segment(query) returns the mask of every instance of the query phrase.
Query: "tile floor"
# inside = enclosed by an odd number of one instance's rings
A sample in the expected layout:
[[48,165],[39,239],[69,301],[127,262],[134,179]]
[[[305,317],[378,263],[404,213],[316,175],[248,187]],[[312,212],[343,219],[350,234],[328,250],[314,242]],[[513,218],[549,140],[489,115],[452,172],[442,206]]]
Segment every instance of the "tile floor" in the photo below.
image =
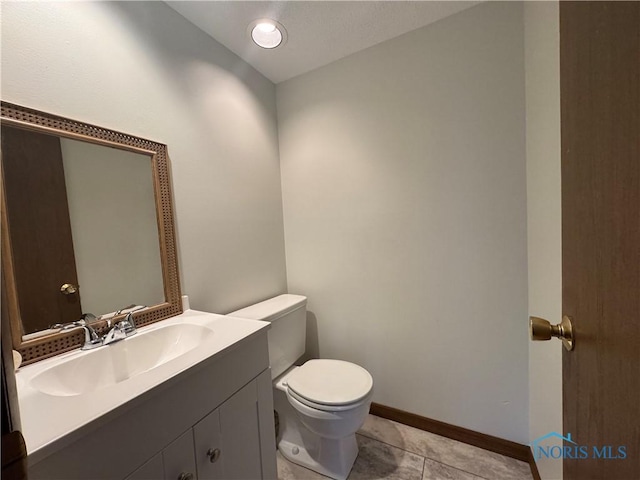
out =
[[[520,461],[395,422],[370,415],[357,435],[359,454],[347,480],[395,479],[402,480],[528,480],[532,479],[528,463]],[[326,477],[287,461],[278,452],[278,480],[326,480]]]

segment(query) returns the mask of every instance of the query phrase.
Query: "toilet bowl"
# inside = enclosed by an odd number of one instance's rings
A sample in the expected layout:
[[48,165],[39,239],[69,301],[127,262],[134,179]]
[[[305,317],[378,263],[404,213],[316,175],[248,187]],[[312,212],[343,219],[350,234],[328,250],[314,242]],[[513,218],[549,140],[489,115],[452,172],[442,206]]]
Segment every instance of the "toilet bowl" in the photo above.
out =
[[290,369],[275,382],[274,403],[279,416],[281,427],[278,442],[278,447],[284,457],[293,462],[335,479],[341,480],[347,477],[358,454],[358,449],[355,434],[364,422],[369,411],[373,390],[373,382],[371,376],[365,369],[349,362],[322,359],[309,361],[302,366]]
[[232,316],[268,321],[273,323],[268,333],[270,364],[274,381],[274,404],[277,420],[277,448],[286,459],[337,480],[346,479],[358,454],[358,448],[355,433],[363,424],[369,411],[373,392],[373,379],[367,370],[353,363],[340,360],[326,359],[310,360],[300,366],[292,366],[303,355],[306,336],[306,297],[295,295],[282,295],[228,314]]

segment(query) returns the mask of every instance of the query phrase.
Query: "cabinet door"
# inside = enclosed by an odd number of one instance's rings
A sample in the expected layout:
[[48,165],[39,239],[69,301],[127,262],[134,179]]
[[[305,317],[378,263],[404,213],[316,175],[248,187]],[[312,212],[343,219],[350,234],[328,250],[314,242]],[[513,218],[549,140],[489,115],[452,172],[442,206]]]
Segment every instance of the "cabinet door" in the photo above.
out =
[[225,455],[224,472],[226,480],[262,479],[260,443],[260,436],[256,382],[252,381],[219,407],[220,413],[220,424],[223,446],[223,454]]
[[164,467],[164,480],[197,480],[194,453],[193,431],[190,429],[166,447],[162,452]]
[[156,480],[164,478],[164,470],[162,457],[162,453],[158,453],[130,475],[124,480]]
[[220,425],[220,410],[216,409],[197,424],[193,428],[195,446],[195,453],[198,476],[199,480],[215,480],[224,478],[224,463]]
[[194,427],[194,436],[199,480],[213,480],[262,479],[258,408],[256,384],[254,380],[244,387]]

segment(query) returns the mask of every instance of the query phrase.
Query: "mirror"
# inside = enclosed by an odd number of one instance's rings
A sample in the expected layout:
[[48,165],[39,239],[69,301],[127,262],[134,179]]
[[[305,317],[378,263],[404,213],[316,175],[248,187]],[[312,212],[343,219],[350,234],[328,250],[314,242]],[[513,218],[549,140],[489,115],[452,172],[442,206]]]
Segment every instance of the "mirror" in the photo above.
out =
[[[79,320],[81,315],[90,312],[98,316],[118,318],[118,311],[128,306],[147,307],[136,314],[136,321],[140,326],[182,313],[176,259],[173,220],[166,146],[131,136],[3,102],[1,119],[3,188],[2,195],[2,275],[3,315],[11,325],[14,348],[20,351],[25,362],[35,361],[80,346],[82,342],[81,331],[66,332],[49,326]],[[103,321],[94,325],[100,330],[107,322]]]

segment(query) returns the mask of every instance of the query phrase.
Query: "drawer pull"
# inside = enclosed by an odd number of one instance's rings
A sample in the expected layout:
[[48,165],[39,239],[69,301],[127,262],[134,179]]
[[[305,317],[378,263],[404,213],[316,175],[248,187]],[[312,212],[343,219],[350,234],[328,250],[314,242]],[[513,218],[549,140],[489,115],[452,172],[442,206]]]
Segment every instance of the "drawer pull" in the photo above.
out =
[[208,456],[211,463],[215,463],[219,458],[221,453],[220,449],[216,448],[217,449],[209,449],[207,452],[207,456]]
[[193,473],[188,472],[184,472],[180,474],[177,480],[194,480],[195,477],[194,477]]

